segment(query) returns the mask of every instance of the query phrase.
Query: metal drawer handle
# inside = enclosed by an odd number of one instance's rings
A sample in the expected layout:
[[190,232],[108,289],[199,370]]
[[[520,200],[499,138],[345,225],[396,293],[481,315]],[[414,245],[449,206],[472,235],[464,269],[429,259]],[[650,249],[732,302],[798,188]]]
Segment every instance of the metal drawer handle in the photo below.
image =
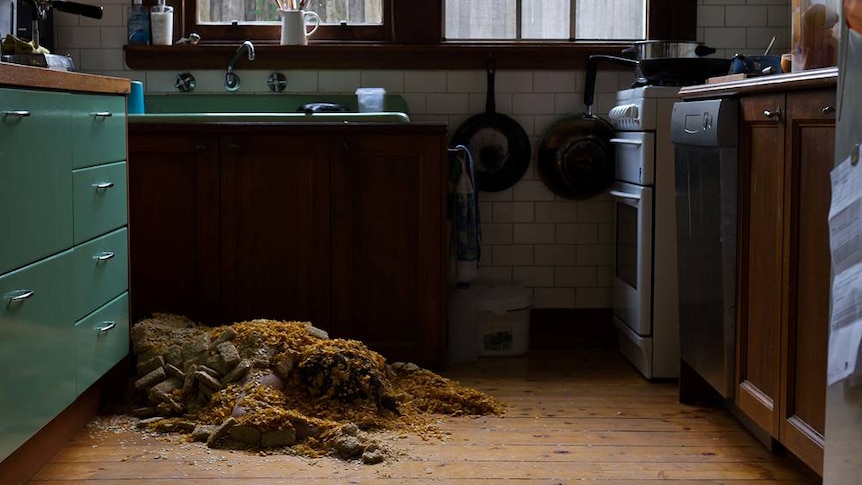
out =
[[113,252],[108,251],[104,251],[97,254],[92,257],[94,261],[101,262],[106,261],[111,259],[115,257],[115,253]]
[[105,332],[107,332],[111,330],[116,327],[116,321],[104,321],[100,323],[105,326],[93,328],[98,331],[99,335],[100,335]]
[[639,140],[626,139],[622,138],[611,138],[610,141],[611,143],[616,144],[643,146],[643,141]]
[[112,112],[102,111],[100,112],[95,112],[91,114],[96,118],[108,118],[113,116]]
[[35,295],[35,291],[31,290],[15,290],[4,295],[4,299],[6,300],[6,304],[7,308],[16,303],[25,301],[27,299]]
[[781,118],[781,112],[780,108],[776,108],[776,110],[774,111],[764,110],[763,114],[765,117],[770,119],[775,118],[776,122],[780,122]]
[[109,189],[110,188],[114,187],[114,183],[112,182],[98,182],[91,185],[96,191]]
[[835,112],[835,108],[833,106],[827,105],[822,108],[821,111],[824,114],[830,114]]
[[28,117],[32,114],[29,111],[25,110],[8,110],[3,112],[4,117],[5,116],[20,117]]
[[610,190],[609,193],[611,196],[626,199],[641,200],[641,196],[637,194],[633,194],[619,191],[615,190]]

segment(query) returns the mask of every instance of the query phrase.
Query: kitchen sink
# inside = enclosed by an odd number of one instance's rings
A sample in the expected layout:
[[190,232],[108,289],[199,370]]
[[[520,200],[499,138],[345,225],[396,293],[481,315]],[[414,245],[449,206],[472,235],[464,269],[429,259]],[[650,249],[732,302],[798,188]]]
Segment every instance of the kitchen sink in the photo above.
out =
[[[145,100],[145,114],[130,114],[128,118],[130,123],[257,123],[265,122],[278,123],[297,123],[320,122],[341,123],[364,122],[385,122],[404,123],[410,121],[406,103],[400,95],[387,95],[383,112],[357,112],[357,100],[355,95],[230,95],[204,94],[202,95],[146,95]],[[346,111],[330,112],[320,112],[302,111],[303,107],[313,103],[328,103],[343,106]]]
[[313,113],[309,114],[292,112],[286,113],[246,112],[241,113],[229,112],[190,112],[184,113],[129,114],[128,119],[129,123],[260,123],[264,122],[275,123],[299,123],[320,122],[341,123],[364,122],[388,122],[405,123],[411,121],[406,113],[400,112],[357,113],[346,112],[326,113]]

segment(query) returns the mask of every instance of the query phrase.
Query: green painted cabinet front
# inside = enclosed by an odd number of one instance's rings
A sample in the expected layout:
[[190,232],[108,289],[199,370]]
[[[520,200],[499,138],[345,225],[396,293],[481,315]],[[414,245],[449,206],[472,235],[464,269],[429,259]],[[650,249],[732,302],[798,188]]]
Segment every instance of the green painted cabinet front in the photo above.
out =
[[70,104],[72,120],[72,168],[78,168],[125,160],[126,156],[126,142],[125,98],[120,96],[74,94],[70,96]]
[[65,252],[0,277],[0,391],[0,461],[7,456],[67,406],[76,396],[74,359],[75,348],[72,344],[73,321],[69,316],[69,301],[67,277],[70,269],[72,251]]
[[72,317],[76,320],[83,317],[128,288],[128,256],[127,229],[123,228],[74,248],[71,266],[71,274],[72,287],[70,288]]
[[53,93],[6,89],[0,89],[0,218],[3,222],[0,238],[0,275],[67,248],[72,245],[71,166],[69,155],[71,144],[71,133],[66,106],[68,95],[61,93]]
[[74,243],[78,244],[117,228],[126,225],[127,218],[126,201],[127,196],[126,185],[126,162],[118,162],[73,171]]
[[129,294],[125,292],[75,324],[75,338],[77,382],[76,390],[78,394],[82,393],[113,367],[118,362],[129,353]]

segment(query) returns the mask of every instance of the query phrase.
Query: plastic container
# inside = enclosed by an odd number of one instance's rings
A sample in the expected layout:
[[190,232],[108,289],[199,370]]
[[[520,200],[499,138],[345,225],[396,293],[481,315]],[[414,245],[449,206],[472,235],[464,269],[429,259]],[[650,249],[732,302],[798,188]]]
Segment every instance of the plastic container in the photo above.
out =
[[158,0],[158,4],[152,7],[150,12],[152,40],[153,45],[172,45],[173,29],[173,7],[166,5],[164,0]]
[[841,4],[840,0],[792,0],[792,30],[791,53],[792,57],[791,70],[794,72],[837,65],[840,26],[838,21]]
[[530,292],[522,286],[516,285],[478,285],[473,287],[473,292],[476,298],[478,315],[479,351],[479,356],[512,356],[527,353],[529,346],[529,330],[530,312],[533,304]]
[[384,88],[359,88],[355,91],[358,101],[358,112],[384,112],[384,101],[386,92]]
[[127,21],[128,33],[128,44],[132,44],[145,45],[150,43],[150,23],[149,12],[142,4],[142,0],[134,0],[133,5],[129,8]]
[[128,114],[144,114],[145,112],[143,83],[139,81],[130,81],[130,93],[128,99]]
[[472,362],[478,359],[479,349],[477,344],[478,336],[477,318],[478,314],[476,298],[470,287],[469,283],[459,283],[458,286],[449,298],[448,360],[453,363]]

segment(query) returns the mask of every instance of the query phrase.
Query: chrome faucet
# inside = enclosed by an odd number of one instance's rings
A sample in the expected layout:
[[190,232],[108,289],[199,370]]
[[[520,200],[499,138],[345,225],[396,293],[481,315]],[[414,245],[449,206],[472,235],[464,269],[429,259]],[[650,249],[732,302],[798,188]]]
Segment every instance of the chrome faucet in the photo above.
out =
[[233,72],[233,67],[242,55],[244,50],[247,50],[249,61],[254,60],[255,56],[255,50],[251,41],[244,41],[239,47],[231,59],[227,67],[224,84],[226,90],[233,92],[239,89],[240,83],[239,76]]

